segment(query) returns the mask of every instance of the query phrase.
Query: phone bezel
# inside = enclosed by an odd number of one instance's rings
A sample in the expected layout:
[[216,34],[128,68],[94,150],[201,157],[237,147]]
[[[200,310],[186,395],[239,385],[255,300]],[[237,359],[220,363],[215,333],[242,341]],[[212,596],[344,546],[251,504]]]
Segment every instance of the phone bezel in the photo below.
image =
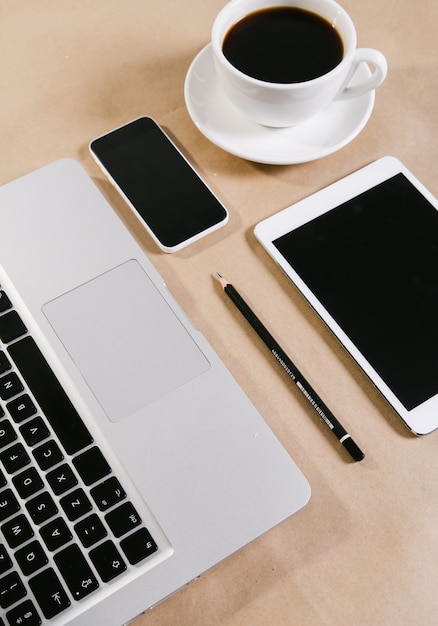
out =
[[[151,117],[143,116],[134,119],[91,140],[89,144],[89,150],[95,161],[106,176],[141,222],[149,234],[161,250],[167,253],[176,252],[195,242],[225,225],[230,217],[228,211],[216,194],[202,178],[185,156],[159,124]],[[210,203],[212,198],[218,214],[216,221],[210,226],[201,228],[188,237],[182,237],[175,243],[170,245],[160,237],[133,201],[128,190],[123,185],[105,161],[103,146],[111,142],[111,149],[124,148],[127,133],[132,133],[136,125],[146,124],[158,132],[165,146],[174,153],[187,172],[193,172],[193,178],[190,174],[192,184],[196,184],[197,189],[203,192]],[[172,189],[172,180],[169,176],[169,189]]]

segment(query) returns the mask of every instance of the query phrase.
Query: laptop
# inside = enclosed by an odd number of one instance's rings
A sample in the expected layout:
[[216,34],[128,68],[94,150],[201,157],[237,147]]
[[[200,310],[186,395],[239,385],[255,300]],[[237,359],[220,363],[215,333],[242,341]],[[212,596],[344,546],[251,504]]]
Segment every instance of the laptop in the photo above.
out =
[[61,159],[0,188],[0,622],[11,626],[24,624],[119,625],[132,620],[302,508],[311,496],[308,482],[200,332],[196,330],[167,289],[159,274],[81,166],[75,160]]

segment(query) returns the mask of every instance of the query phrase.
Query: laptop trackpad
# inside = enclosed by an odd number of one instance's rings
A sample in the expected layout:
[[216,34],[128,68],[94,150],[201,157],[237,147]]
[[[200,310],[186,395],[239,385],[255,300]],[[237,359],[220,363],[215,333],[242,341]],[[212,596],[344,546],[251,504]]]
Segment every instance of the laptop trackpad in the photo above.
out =
[[44,305],[44,313],[111,421],[117,422],[184,384],[209,369],[210,364],[138,262],[131,260]]

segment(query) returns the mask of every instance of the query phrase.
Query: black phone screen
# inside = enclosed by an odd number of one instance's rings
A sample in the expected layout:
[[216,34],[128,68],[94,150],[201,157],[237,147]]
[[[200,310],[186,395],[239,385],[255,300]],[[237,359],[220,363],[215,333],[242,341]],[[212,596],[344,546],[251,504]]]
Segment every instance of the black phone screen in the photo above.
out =
[[165,246],[170,248],[174,247],[206,230],[210,229],[227,219],[227,211],[161,129],[151,118],[142,117],[91,142],[90,148],[105,169],[158,240]]
[[402,173],[389,179],[274,241],[274,244],[346,334],[409,411],[438,393],[438,211]]

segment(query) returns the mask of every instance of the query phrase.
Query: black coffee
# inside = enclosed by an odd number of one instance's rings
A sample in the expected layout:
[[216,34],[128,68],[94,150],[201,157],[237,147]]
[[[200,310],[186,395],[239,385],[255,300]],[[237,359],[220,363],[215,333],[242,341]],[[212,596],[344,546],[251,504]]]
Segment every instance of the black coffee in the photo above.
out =
[[339,64],[343,57],[343,42],[337,30],[324,18],[312,12],[300,8],[279,6],[256,11],[246,16],[233,26],[226,35],[223,44],[224,55],[237,69],[250,76],[264,81],[276,83],[294,83],[306,81],[323,75]]

